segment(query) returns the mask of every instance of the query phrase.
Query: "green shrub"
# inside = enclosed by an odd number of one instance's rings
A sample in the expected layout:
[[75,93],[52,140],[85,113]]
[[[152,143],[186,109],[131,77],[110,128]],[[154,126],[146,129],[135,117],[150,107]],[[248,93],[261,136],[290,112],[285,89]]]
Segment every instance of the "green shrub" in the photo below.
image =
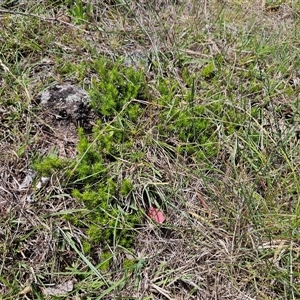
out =
[[108,117],[112,117],[123,110],[126,117],[135,122],[142,111],[140,105],[140,104],[132,102],[134,100],[144,96],[143,95],[145,88],[145,79],[143,73],[132,68],[126,68],[122,66],[120,61],[114,64],[104,59],[99,59],[94,61],[92,67],[99,77],[93,80],[93,86],[90,91],[91,101],[93,108],[104,116]]
[[129,178],[123,178],[120,182],[116,168],[118,164],[116,158],[121,156],[123,151],[131,146],[128,139],[124,135],[116,122],[115,126],[107,126],[107,130],[103,130],[105,125],[94,128],[94,137],[90,142],[80,129],[80,140],[78,146],[78,161],[73,163],[75,170],[71,174],[71,182],[76,182],[79,187],[73,190],[73,196],[84,203],[90,212],[85,221],[88,226],[87,233],[92,243],[103,243],[111,246],[117,244],[127,248],[132,246],[134,239],[134,229],[141,221],[142,212],[134,211],[125,211],[125,207],[124,200],[134,188]]
[[[158,125],[159,133],[163,136],[168,137],[170,136],[178,138],[181,142],[178,151],[182,154],[194,155],[199,158],[215,156],[218,151],[216,133],[216,125],[214,121],[211,117],[211,113],[218,115],[222,110],[221,103],[216,101],[212,104],[202,103],[195,98],[199,95],[195,95],[196,91],[194,85],[194,79],[190,80],[186,79],[191,85],[190,89],[180,97],[176,95],[179,94],[179,88],[177,83],[171,80],[161,80],[159,87],[161,97],[158,102],[168,108],[161,111],[160,116],[160,124]],[[186,71],[184,75],[188,76]]]
[[54,171],[62,169],[66,166],[68,161],[59,157],[55,154],[51,152],[48,156],[36,158],[33,163],[33,168],[41,175],[46,177],[50,177],[52,175]]

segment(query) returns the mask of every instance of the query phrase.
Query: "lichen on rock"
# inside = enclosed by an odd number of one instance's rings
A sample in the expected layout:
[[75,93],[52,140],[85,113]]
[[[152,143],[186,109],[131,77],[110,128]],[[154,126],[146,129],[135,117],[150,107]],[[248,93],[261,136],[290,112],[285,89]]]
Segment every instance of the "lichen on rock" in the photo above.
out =
[[43,111],[51,116],[52,122],[56,123],[60,121],[64,121],[68,123],[72,122],[76,127],[80,126],[85,128],[89,126],[89,122],[91,111],[90,103],[90,99],[88,94],[85,90],[80,87],[76,85],[68,84],[61,85],[55,85],[47,89],[38,95],[37,100]]

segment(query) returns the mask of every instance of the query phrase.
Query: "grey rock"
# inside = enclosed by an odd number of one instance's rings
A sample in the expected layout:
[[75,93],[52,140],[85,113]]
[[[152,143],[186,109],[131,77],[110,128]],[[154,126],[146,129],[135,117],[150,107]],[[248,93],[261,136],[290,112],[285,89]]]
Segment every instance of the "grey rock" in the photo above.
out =
[[47,89],[42,92],[37,96],[36,101],[41,107],[45,113],[52,117],[52,119],[58,121],[71,122],[76,125],[76,127],[80,126],[85,128],[88,125],[93,113],[90,106],[90,99],[87,91],[76,85],[71,84],[67,83],[68,84],[58,84],[51,87]]

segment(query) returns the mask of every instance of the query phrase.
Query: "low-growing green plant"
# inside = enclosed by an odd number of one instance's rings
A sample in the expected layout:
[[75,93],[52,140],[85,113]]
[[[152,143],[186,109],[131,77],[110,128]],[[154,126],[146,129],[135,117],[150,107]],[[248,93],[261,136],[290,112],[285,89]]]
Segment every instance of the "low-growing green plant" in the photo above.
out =
[[83,61],[78,64],[74,64],[70,62],[59,62],[60,66],[60,71],[66,76],[71,76],[76,78],[76,80],[81,81],[91,73],[95,74],[93,77],[92,83],[89,89],[92,107],[101,115],[107,118],[113,117],[122,110],[124,110],[124,117],[126,117],[132,121],[136,121],[142,112],[141,105],[138,100],[143,100],[146,98],[147,88],[145,75],[144,75],[142,70],[137,70],[131,67],[124,67],[121,60],[114,62],[104,57],[97,57],[92,62],[88,61]]
[[[92,190],[87,190],[81,193],[77,190],[73,191],[73,196],[84,202],[87,207],[91,210],[90,214],[86,215],[85,224],[88,224],[88,228],[87,233],[92,244],[99,243],[106,245],[118,245],[129,248],[134,244],[134,227],[141,223],[141,218],[142,214],[134,211],[130,213],[124,211],[122,207],[116,203],[112,203],[115,201],[113,191],[109,191],[104,185],[101,185],[97,193]],[[74,219],[70,218],[68,219],[72,220]]]
[[110,261],[111,260],[113,256],[110,252],[106,251],[103,251],[100,255],[101,262],[100,265],[100,270],[104,272],[108,270],[109,269]]
[[[134,241],[134,228],[141,222],[142,212],[129,208],[128,201],[131,202],[130,193],[134,191],[134,186],[130,178],[119,177],[116,171],[119,164],[119,159],[128,153],[128,160],[135,160],[135,156],[130,156],[134,139],[135,131],[133,123],[141,116],[142,109],[141,104],[134,102],[135,98],[144,97],[145,83],[144,76],[141,71],[123,67],[120,61],[114,63],[104,58],[94,59],[93,63],[81,62],[80,77],[89,72],[97,72],[90,89],[91,105],[103,120],[98,120],[94,127],[92,135],[88,136],[83,130],[79,128],[78,158],[73,163],[67,174],[69,175],[69,186],[73,187],[73,196],[84,203],[90,212],[82,219],[82,214],[65,216],[66,218],[76,224],[88,227],[87,231],[91,244],[100,243],[111,246],[120,245],[126,248],[131,247]],[[75,73],[74,66],[70,63],[66,65],[65,72]],[[90,247],[85,245],[86,251],[89,251]]]
[[83,24],[89,21],[89,16],[92,15],[93,9],[93,5],[90,3],[87,4],[82,1],[75,1],[70,8],[69,11],[72,17],[75,19],[75,23],[78,24]]
[[212,79],[214,77],[216,70],[215,64],[212,62],[209,63],[205,66],[203,68],[201,72],[201,75],[206,79]]
[[99,76],[93,80],[90,92],[92,106],[103,115],[107,117],[111,117],[114,116],[123,109],[125,109],[125,114],[130,120],[135,121],[141,113],[141,109],[140,104],[130,102],[144,97],[144,92],[146,88],[146,84],[144,75],[142,72],[132,68],[127,68],[123,67],[120,61],[113,63],[102,58],[101,58],[94,61],[91,67]]
[[36,171],[43,176],[50,177],[53,173],[54,171],[62,169],[67,166],[67,160],[59,157],[54,153],[50,153],[50,154],[44,157],[37,157],[33,163],[33,166]]
[[161,94],[161,98],[158,100],[161,105],[165,105],[167,109],[162,110],[160,114],[160,123],[158,126],[159,131],[162,136],[176,136],[182,143],[178,146],[178,151],[183,154],[195,155],[200,159],[207,157],[215,156],[219,150],[216,146],[217,141],[215,132],[216,130],[216,125],[209,115],[212,111],[216,115],[220,114],[222,102],[215,102],[211,104],[201,103],[196,92],[194,78],[190,80],[185,79],[190,82],[191,86],[181,100],[176,94],[179,90],[178,84],[171,80],[160,80],[159,90]]
[[[124,200],[134,188],[130,178],[125,178],[121,181],[118,180],[118,175],[114,172],[118,162],[116,158],[121,156],[121,151],[126,150],[126,145],[130,145],[119,128],[112,126],[107,126],[107,130],[103,130],[105,125],[103,123],[101,127],[94,128],[94,138],[90,142],[80,129],[80,141],[78,146],[79,156],[79,162],[74,162],[75,166],[75,170],[71,173],[71,182],[76,182],[78,187],[73,190],[73,196],[83,202],[90,212],[86,218],[85,223],[89,227],[87,231],[92,243],[105,243],[111,246],[118,244],[124,247],[130,247],[134,240],[134,229],[141,221],[142,212],[131,209],[130,211],[126,211]],[[71,219],[75,218],[72,215]]]
[[[117,169],[120,164],[119,159],[124,157],[129,161],[136,161],[136,156],[131,154],[136,129],[134,123],[142,114],[142,108],[140,103],[133,101],[139,97],[144,98],[145,82],[144,75],[139,71],[123,67],[120,62],[113,63],[103,58],[91,62],[81,62],[77,75],[81,78],[91,72],[96,72],[98,77],[93,82],[90,91],[92,105],[95,111],[103,120],[96,121],[92,134],[88,135],[80,127],[78,131],[79,141],[77,146],[78,152],[78,157],[69,163],[69,168],[66,168],[66,189],[73,189],[72,194],[75,198],[84,203],[89,213],[80,212],[66,215],[65,218],[77,226],[86,227],[89,239],[84,241],[84,252],[89,253],[93,244],[101,243],[105,246],[114,246],[119,245],[125,248],[129,248],[133,245],[136,226],[141,223],[143,212],[130,205],[131,195],[134,190],[134,185],[130,177],[119,176]],[[43,158],[37,158],[33,165],[36,170],[44,176],[50,176],[53,172],[66,166],[66,162],[53,153]],[[68,62],[64,67],[65,74],[76,74],[76,67]]]

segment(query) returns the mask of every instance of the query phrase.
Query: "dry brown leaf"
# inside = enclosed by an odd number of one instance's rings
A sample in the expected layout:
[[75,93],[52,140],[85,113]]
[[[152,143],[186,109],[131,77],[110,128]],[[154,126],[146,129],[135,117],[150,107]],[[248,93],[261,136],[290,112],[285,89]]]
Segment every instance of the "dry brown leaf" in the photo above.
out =
[[25,295],[31,292],[32,290],[30,285],[26,286],[20,293],[19,291],[19,295]]
[[73,290],[73,281],[71,280],[68,281],[63,283],[55,286],[54,287],[44,288],[43,290],[43,294],[46,296],[60,296],[64,295]]

